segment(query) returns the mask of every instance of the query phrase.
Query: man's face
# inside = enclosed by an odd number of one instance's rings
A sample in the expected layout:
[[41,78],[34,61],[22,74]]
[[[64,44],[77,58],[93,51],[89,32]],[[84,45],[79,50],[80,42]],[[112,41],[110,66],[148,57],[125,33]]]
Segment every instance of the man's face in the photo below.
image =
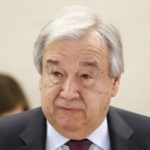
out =
[[44,51],[43,60],[43,66],[42,75],[40,80],[40,84],[42,100],[42,108],[45,115],[50,124],[60,133],[65,136],[69,138],[76,139],[82,139],[88,135],[99,126],[104,119],[107,113],[110,101],[110,98],[116,94],[118,87],[119,77],[115,79],[110,78],[109,75],[108,50],[104,42],[99,40],[98,38],[92,38],[89,36],[77,41],[71,40],[72,41],[63,40],[51,43]]

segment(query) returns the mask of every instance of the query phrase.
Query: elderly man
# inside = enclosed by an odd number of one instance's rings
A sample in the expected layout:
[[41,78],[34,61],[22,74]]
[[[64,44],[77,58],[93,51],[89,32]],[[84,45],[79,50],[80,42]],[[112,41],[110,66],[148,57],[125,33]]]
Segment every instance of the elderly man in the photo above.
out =
[[123,63],[122,46],[120,36],[117,30],[107,19],[98,16],[90,10],[84,7],[74,6],[64,10],[53,18],[50,21],[42,30],[35,44],[34,59],[35,64],[41,76],[40,80],[41,100],[42,107],[14,116],[3,118],[0,121],[0,149],[3,150],[83,150],[150,150],[150,118],[142,116],[123,110],[112,107],[109,106],[111,98],[117,94],[122,71],[123,73]]

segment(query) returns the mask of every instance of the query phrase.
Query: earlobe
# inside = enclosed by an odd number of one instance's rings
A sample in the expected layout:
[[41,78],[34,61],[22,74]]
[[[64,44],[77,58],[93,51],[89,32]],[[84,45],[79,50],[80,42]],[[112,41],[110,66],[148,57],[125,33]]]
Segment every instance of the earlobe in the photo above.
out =
[[118,91],[121,77],[121,75],[118,76],[113,79],[112,91],[112,95],[111,93],[112,97],[116,96],[116,95]]
[[40,76],[39,83],[39,88],[41,91],[42,83],[42,78]]

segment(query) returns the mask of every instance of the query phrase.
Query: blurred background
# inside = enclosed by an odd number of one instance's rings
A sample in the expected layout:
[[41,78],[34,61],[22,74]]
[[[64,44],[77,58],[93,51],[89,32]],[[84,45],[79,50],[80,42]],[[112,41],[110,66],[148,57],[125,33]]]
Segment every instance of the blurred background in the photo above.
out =
[[94,9],[97,13],[102,14],[112,19],[114,23],[119,29],[121,33],[123,42],[125,63],[125,72],[122,76],[122,79],[119,92],[117,96],[113,98],[111,104],[118,107],[127,109],[139,113],[150,116],[150,0],[53,0],[0,0],[0,73],[4,73],[16,78],[22,86],[31,107],[32,108],[39,106],[40,104],[39,75],[36,70],[34,66],[32,56],[34,43],[38,35],[40,30],[48,21],[51,16],[56,13],[65,6],[76,4],[84,4],[89,6]]

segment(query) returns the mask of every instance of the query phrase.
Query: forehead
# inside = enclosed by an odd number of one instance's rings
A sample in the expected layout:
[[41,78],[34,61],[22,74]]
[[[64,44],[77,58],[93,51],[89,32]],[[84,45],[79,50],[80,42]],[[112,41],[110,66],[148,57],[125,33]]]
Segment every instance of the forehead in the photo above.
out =
[[75,63],[76,62],[84,62],[84,60],[94,62],[96,61],[99,62],[106,60],[107,60],[108,56],[108,50],[106,45],[104,41],[103,41],[98,38],[94,37],[85,37],[79,40],[59,40],[52,43],[48,45],[44,51],[44,57],[42,57],[46,60],[50,59],[59,60],[63,60],[63,59],[67,62],[71,62],[71,61]]

